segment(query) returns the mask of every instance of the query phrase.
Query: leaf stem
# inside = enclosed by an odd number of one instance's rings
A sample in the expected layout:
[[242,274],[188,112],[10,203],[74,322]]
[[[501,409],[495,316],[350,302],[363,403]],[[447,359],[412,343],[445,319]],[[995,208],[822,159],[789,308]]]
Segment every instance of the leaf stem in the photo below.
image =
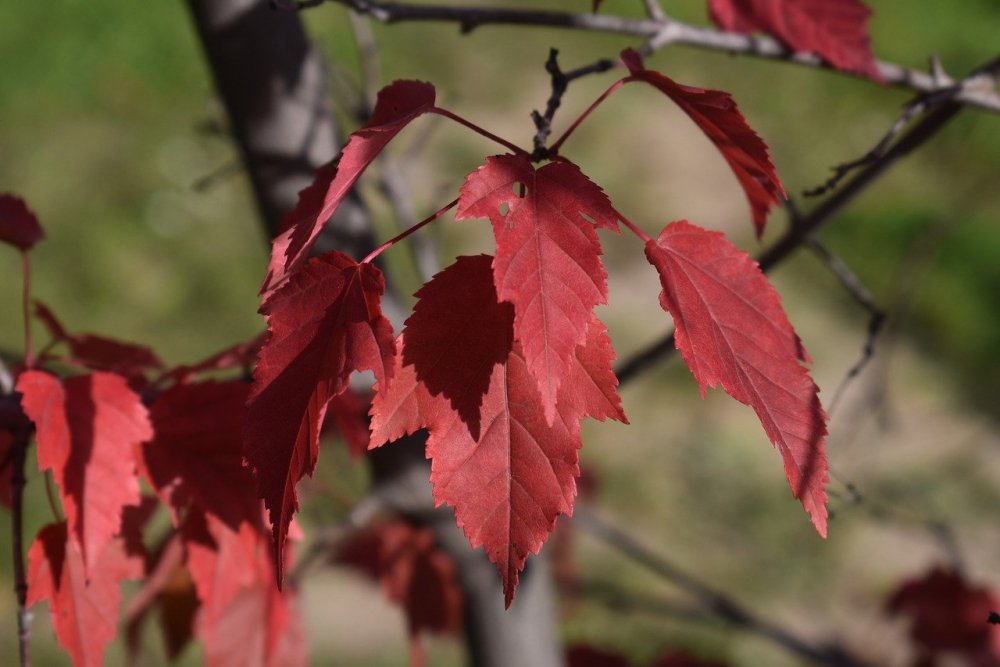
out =
[[530,155],[529,152],[506,140],[486,130],[458,115],[446,109],[434,107],[428,112],[437,114],[452,120],[497,143],[503,146],[515,154]]
[[557,153],[561,146],[566,140],[591,113],[612,94],[620,88],[625,83],[630,82],[631,76],[617,81],[613,84],[592,103],[550,147],[550,153]]
[[456,198],[423,220],[417,223],[398,235],[378,247],[362,260],[361,264],[370,263],[384,251],[390,247],[414,233],[421,228],[440,217],[445,213],[458,204],[459,199]]
[[620,221],[634,234],[641,239],[644,243],[648,243],[653,240],[651,236],[642,229],[637,226],[619,212],[618,213]]
[[32,342],[30,310],[31,297],[30,274],[30,266],[29,253],[26,251],[22,251],[22,312],[25,344],[24,359],[25,369],[31,369],[34,364],[34,359]]

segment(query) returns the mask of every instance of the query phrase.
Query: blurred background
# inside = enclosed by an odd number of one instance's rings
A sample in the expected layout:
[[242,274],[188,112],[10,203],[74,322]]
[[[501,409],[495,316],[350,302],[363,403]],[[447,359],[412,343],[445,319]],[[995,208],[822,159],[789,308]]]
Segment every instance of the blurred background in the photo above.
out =
[[[832,469],[830,538],[819,540],[785,482],[780,462],[751,411],[716,391],[701,402],[693,379],[677,358],[657,366],[621,389],[631,425],[597,424],[585,428],[582,462],[595,480],[589,503],[652,548],[761,613],[810,637],[836,640],[879,665],[908,665],[904,624],[885,615],[883,602],[902,580],[921,575],[934,564],[959,564],[972,580],[1000,589],[1000,400],[1000,117],[970,109],[832,221],[819,237],[860,279],[888,319],[870,364],[837,394],[865,344],[870,317],[806,249],[772,273],[792,321],[815,360],[813,372],[828,410],[836,394],[828,450]],[[152,346],[169,364],[194,361],[261,331],[256,296],[267,261],[267,241],[184,4],[67,0],[61,3],[3,3],[0,18],[0,190],[24,196],[48,234],[32,254],[33,296],[51,306],[71,332],[95,332]],[[755,254],[784,230],[787,216],[777,211],[761,243],[753,238],[745,197],[722,159],[686,118],[655,92],[636,87],[616,93],[562,149],[608,192],[620,211],[652,234],[679,217],[722,232]],[[685,84],[728,90],[767,144],[789,194],[805,212],[813,205],[799,193],[826,181],[830,167],[866,153],[892,124],[910,95],[843,75],[675,47],[654,55],[646,64]],[[638,40],[549,29],[485,27],[464,36],[450,24],[373,25],[384,83],[403,77],[434,82],[440,104],[524,147],[535,133],[529,111],[544,107],[550,83],[542,65],[554,47],[565,70],[610,56]],[[623,653],[642,663],[669,646],[683,646],[739,666],[800,664],[761,638],[652,612],[614,608],[587,591],[566,599],[561,629],[567,642],[583,641]],[[384,601],[378,587],[349,570],[330,570],[305,581],[303,603],[315,665],[397,665],[406,661],[406,633],[401,613]],[[995,56],[1000,17],[997,0],[878,1],[870,26],[877,57],[920,69],[934,53],[954,77]],[[393,148],[419,218],[451,199],[465,176],[497,148],[457,126],[422,119],[404,132]],[[621,360],[670,331],[670,319],[657,305],[659,286],[636,238],[603,235],[612,296],[602,312]],[[672,600],[676,592],[584,532],[573,531],[573,560],[594,591],[605,584],[622,594]],[[312,36],[329,58],[331,89],[343,100],[359,95],[359,51],[345,9],[328,4],[303,15]],[[336,518],[365,493],[366,471],[335,448],[326,449],[304,512],[305,528]],[[19,257],[0,247],[0,352],[21,351]],[[445,217],[432,230],[444,266],[457,254],[489,251],[489,228]],[[554,122],[558,133],[617,77],[610,72],[573,83]],[[52,639],[47,612],[37,609],[31,638],[36,665],[69,664]],[[0,655],[15,655],[14,595],[0,597]],[[50,518],[37,473],[28,480],[29,536]],[[429,643],[430,664],[462,664],[460,642],[437,638]],[[8,515],[0,515],[0,589],[12,590]],[[708,25],[703,0],[678,0],[667,7],[675,18]],[[418,287],[413,266],[400,248],[388,258],[407,294]],[[605,0],[601,12],[641,16],[639,0]],[[390,210],[371,183],[361,184],[388,231]],[[557,0],[550,7],[587,12],[590,0]],[[162,652],[151,632],[147,664],[159,664]],[[198,649],[192,646],[183,661],[199,664]],[[108,664],[120,664],[120,644],[109,653]],[[340,110],[348,129],[357,122]]]

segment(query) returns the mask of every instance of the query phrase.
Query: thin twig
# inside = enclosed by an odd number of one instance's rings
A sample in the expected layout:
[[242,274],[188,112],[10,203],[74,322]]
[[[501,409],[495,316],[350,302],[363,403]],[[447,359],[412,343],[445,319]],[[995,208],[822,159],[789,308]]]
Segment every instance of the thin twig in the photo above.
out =
[[586,507],[579,505],[574,509],[574,523],[630,559],[671,583],[691,596],[716,617],[734,627],[766,638],[789,652],[814,663],[842,667],[859,667],[866,664],[861,660],[848,654],[838,647],[816,645],[795,635],[790,631],[759,616],[730,597],[704,583],[645,546],[617,525],[602,519]]
[[833,415],[846,389],[868,364],[874,356],[876,342],[884,324],[886,315],[875,303],[871,295],[855,274],[836,256],[813,236],[806,240],[807,247],[812,250],[835,276],[856,302],[868,311],[870,318],[861,357],[849,370],[835,392],[828,407],[828,412]]
[[[510,25],[554,27],[630,35],[648,39],[644,52],[649,53],[674,44],[774,60],[780,60],[814,68],[831,69],[822,59],[811,53],[791,52],[778,41],[766,36],[751,36],[691,25],[667,17],[642,19],[603,14],[575,13],[541,10],[380,2],[373,0],[334,0],[357,12],[370,15],[381,22],[434,21],[458,23],[464,33],[486,25]],[[939,74],[904,67],[894,63],[877,61],[876,67],[885,84],[909,89],[919,93],[931,93],[952,87],[954,83]],[[949,99],[960,104],[974,106],[1000,114],[1000,95],[994,89],[996,78],[985,71],[982,76],[967,79],[959,84]],[[835,70],[842,74],[865,78],[857,73]]]

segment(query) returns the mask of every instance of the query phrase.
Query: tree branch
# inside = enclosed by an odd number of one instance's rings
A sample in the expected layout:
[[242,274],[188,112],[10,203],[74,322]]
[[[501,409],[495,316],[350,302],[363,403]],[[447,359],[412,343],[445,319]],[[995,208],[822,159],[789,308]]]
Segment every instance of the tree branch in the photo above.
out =
[[[827,69],[846,75],[864,78],[857,74],[834,70],[815,54],[792,52],[775,39],[764,36],[751,36],[688,24],[666,16],[643,19],[591,13],[575,13],[541,10],[439,5],[409,4],[371,0],[330,0],[346,6],[358,13],[367,14],[384,23],[413,21],[458,23],[464,33],[485,25],[513,25],[577,29],[635,36],[649,40],[643,50],[648,54],[674,44],[793,63],[807,67]],[[986,74],[969,79],[958,84],[940,73],[930,73],[883,61],[877,61],[877,69],[887,84],[921,93],[930,93],[953,89],[949,94],[950,100],[1000,114],[1000,96],[994,89],[997,76]]]

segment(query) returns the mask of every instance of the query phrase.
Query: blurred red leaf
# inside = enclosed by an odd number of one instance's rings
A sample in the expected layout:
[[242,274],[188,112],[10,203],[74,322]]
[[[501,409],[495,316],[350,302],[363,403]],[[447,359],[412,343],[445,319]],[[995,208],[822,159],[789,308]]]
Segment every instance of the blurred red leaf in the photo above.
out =
[[4,192],[0,197],[0,242],[6,243],[24,251],[28,251],[44,237],[44,233],[35,215],[21,198]]
[[176,385],[157,395],[150,408],[150,416],[156,436],[139,447],[139,458],[143,475],[175,517],[175,524],[191,504],[213,515],[235,531],[244,520],[257,525],[260,520],[259,503],[253,491],[253,480],[249,470],[242,466],[242,438],[246,402],[250,389],[249,384],[241,381],[220,382],[208,381],[200,384]]
[[120,531],[123,506],[138,503],[140,499],[134,448],[153,435],[147,412],[140,399],[127,385],[125,379],[117,375],[100,372],[60,380],[43,371],[27,371],[18,378],[17,388],[23,395],[24,411],[36,425],[39,469],[52,470],[59,488],[72,538],[79,543],[88,574],[93,575],[96,561],[105,546]]
[[104,651],[117,633],[117,622],[121,597],[119,586],[121,580],[142,577],[142,559],[126,553],[120,540],[108,541],[92,556],[86,569],[82,553],[75,539],[69,539],[66,522],[44,526],[28,551],[28,588],[27,603],[29,607],[41,601],[48,601],[55,631],[60,644],[70,653],[76,667],[100,667],[104,662]]
[[1000,599],[995,592],[984,586],[974,586],[958,573],[942,567],[935,567],[923,576],[904,582],[891,596],[887,602],[887,608],[890,612],[908,617],[911,621],[910,636],[930,657],[945,652],[958,652],[966,655],[975,666],[1000,665],[1000,626],[988,624],[990,612],[1000,608]]
[[871,10],[859,0],[708,0],[711,20],[723,30],[748,34],[759,31],[772,35],[793,51],[816,53],[835,68],[864,75],[882,82],[872,50],[866,24],[871,15]]

